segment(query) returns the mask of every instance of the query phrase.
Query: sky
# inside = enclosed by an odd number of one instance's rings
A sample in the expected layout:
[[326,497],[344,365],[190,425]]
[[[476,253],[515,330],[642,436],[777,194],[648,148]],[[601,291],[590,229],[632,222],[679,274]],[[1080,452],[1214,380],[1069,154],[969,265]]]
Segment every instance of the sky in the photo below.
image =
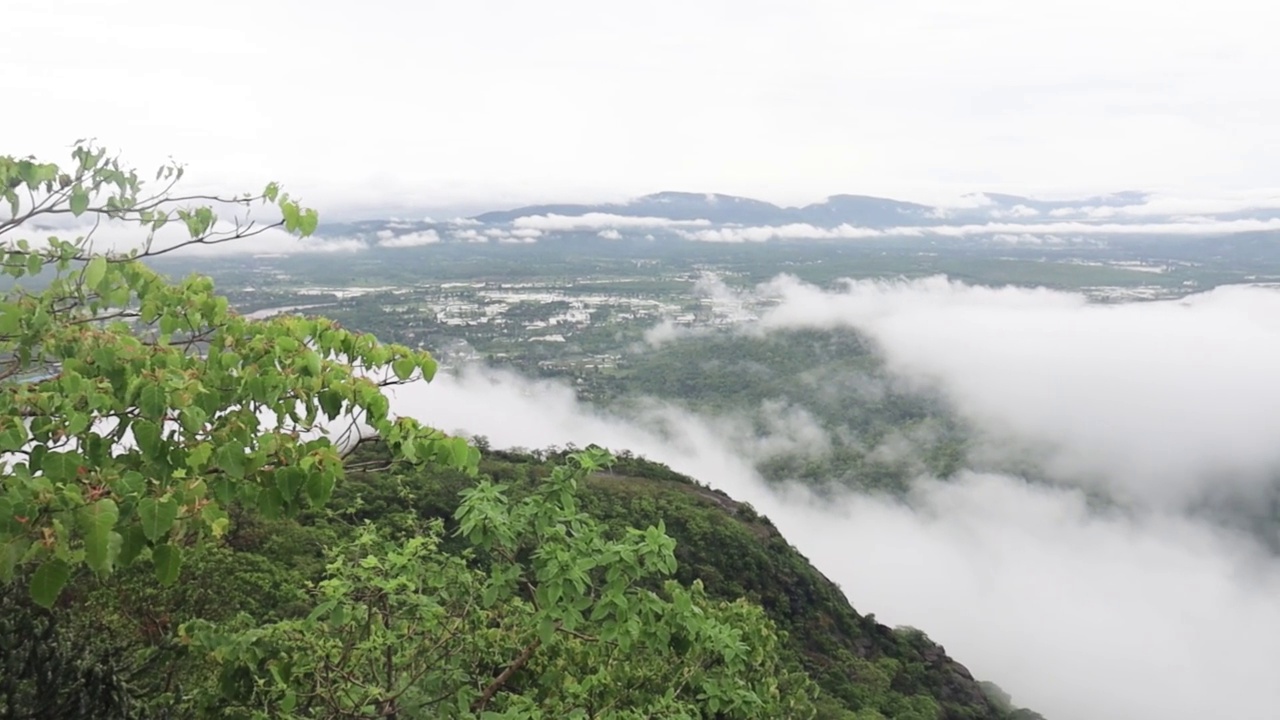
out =
[[[841,587],[855,607],[887,624],[920,627],[977,677],[999,683],[1018,703],[1054,720],[1269,718],[1280,703],[1273,662],[1280,648],[1280,557],[1235,525],[1201,511],[1203,498],[1235,498],[1257,509],[1280,473],[1280,423],[1271,411],[1280,401],[1273,374],[1280,357],[1280,289],[1226,287],[1185,299],[1101,307],[1074,293],[1014,288],[979,288],[938,278],[908,282],[858,282],[830,291],[782,278],[755,290],[780,301],[750,332],[802,327],[854,327],[877,343],[894,378],[937,387],[989,446],[974,454],[974,464],[947,482],[920,476],[905,502],[859,493],[816,499],[799,487],[770,488],[760,479],[753,461],[782,447],[821,454],[832,443],[804,412],[775,413],[764,440],[755,437],[748,418],[711,417],[659,400],[613,415],[580,403],[570,386],[481,369],[393,390],[392,408],[452,432],[486,435],[496,447],[600,444],[654,458],[756,507],[818,568]],[[1053,484],[1030,483],[1015,474],[978,467],[994,453],[1016,453],[1032,448]],[[1100,489],[1123,501],[1123,510],[1100,510],[1086,494]]]
[[420,2],[406,0],[165,3],[154,0],[6,0],[0,30],[0,92],[24,110],[5,114],[3,152],[57,157],[76,138],[94,137],[143,168],[171,156],[189,165],[193,184],[239,191],[278,179],[330,215],[375,215],[414,209],[479,210],[545,200],[615,200],[662,190],[714,191],[798,204],[845,191],[935,201],[983,190],[1055,195],[1135,189],[1208,194],[1280,187],[1280,85],[1280,48],[1268,33],[1280,12],[1256,0],[1018,2],[1014,0],[851,2],[844,0],[650,0],[601,3],[587,0]]

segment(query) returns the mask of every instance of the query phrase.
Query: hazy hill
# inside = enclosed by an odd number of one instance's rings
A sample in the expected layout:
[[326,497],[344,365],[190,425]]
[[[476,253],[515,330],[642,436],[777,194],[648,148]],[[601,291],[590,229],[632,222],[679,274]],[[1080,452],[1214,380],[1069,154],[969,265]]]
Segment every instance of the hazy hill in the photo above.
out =
[[643,196],[624,203],[581,204],[563,203],[533,205],[480,214],[471,219],[486,224],[505,224],[524,217],[552,215],[577,217],[595,213],[631,217],[654,217],[680,221],[704,220],[717,225],[780,225],[804,223],[822,227],[834,227],[843,224],[874,228],[937,225],[957,220],[982,221],[1005,219],[1033,220],[1080,216],[1090,208],[1117,208],[1143,204],[1147,199],[1147,193],[1132,191],[1074,199],[1043,200],[1001,193],[976,193],[965,198],[967,202],[958,207],[941,207],[881,197],[850,194],[833,195],[820,202],[797,207],[783,206],[755,199],[714,193],[671,192],[667,191]]
[[849,223],[871,226],[885,226],[937,222],[929,206],[883,198],[852,195],[835,195],[822,202],[799,207],[786,207],[755,199],[713,193],[661,192],[640,197],[626,203],[586,204],[555,204],[528,206],[509,210],[484,213],[472,219],[485,223],[508,223],[522,217],[541,215],[583,216],[592,212],[633,217],[657,217],[675,220],[704,220],[717,224],[770,225],[794,223],[829,225]]

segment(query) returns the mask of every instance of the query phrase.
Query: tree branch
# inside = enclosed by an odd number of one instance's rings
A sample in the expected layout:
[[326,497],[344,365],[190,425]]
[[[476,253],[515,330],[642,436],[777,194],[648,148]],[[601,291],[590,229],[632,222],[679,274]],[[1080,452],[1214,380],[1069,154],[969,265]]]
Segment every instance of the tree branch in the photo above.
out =
[[[517,657],[517,658],[484,689],[480,697],[472,703],[471,710],[478,713],[482,712],[492,698],[510,679],[513,675],[527,664],[541,644],[541,638],[535,638]],[[556,630],[560,628],[560,623],[556,622]]]

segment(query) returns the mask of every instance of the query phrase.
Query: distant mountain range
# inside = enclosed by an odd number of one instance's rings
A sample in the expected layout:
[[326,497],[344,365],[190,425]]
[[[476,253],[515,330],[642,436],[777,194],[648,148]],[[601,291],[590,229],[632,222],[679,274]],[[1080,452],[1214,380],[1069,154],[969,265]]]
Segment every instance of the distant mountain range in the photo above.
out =
[[1130,191],[1071,200],[1039,200],[1015,195],[988,193],[967,196],[971,206],[944,208],[880,197],[844,194],[831,196],[824,201],[799,207],[786,207],[755,199],[728,195],[679,192],[663,192],[647,195],[624,203],[531,205],[510,210],[487,212],[472,218],[486,224],[509,223],[524,217],[554,215],[576,217],[595,213],[631,217],[655,217],[684,221],[705,220],[713,224],[776,225],[803,223],[821,227],[832,227],[845,224],[871,228],[882,228],[912,225],[938,225],[961,221],[984,221],[999,218],[1018,218],[1047,217],[1056,210],[1063,216],[1073,209],[1116,208],[1143,204],[1149,198],[1145,192]]
[[1001,193],[974,193],[944,207],[872,196],[841,194],[805,206],[784,206],[752,198],[713,193],[659,192],[624,202],[591,204],[573,203],[538,204],[446,220],[393,218],[323,225],[319,235],[388,248],[404,248],[443,242],[536,243],[539,238],[596,236],[604,240],[642,240],[669,239],[714,242],[758,242],[774,240],[848,240],[914,237],[972,238],[976,242],[1054,246],[1075,243],[1097,243],[1108,237],[1141,238],[1210,238],[1253,234],[1268,252],[1280,238],[1280,196],[1250,203],[1173,199],[1136,190],[1077,198],[1048,200]]

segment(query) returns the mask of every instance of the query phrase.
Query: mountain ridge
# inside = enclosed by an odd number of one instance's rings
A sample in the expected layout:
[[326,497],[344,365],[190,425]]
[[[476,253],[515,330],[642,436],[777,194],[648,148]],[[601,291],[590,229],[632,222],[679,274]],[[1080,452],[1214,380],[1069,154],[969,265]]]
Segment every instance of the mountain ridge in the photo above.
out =
[[964,197],[972,202],[966,207],[936,206],[873,195],[834,194],[820,202],[797,206],[780,205],[744,196],[676,191],[663,191],[638,197],[625,202],[601,203],[554,203],[527,205],[507,210],[495,210],[472,216],[470,220],[486,224],[512,223],[522,218],[541,216],[580,217],[596,213],[626,217],[655,217],[678,221],[704,220],[714,224],[779,225],[802,223],[825,227],[847,224],[878,228],[906,225],[938,225],[957,220],[1006,216],[1024,218],[1046,216],[1055,211],[1090,208],[1119,208],[1143,204],[1151,195],[1141,191],[1124,191],[1069,200],[1042,200],[1004,193],[974,193]]

